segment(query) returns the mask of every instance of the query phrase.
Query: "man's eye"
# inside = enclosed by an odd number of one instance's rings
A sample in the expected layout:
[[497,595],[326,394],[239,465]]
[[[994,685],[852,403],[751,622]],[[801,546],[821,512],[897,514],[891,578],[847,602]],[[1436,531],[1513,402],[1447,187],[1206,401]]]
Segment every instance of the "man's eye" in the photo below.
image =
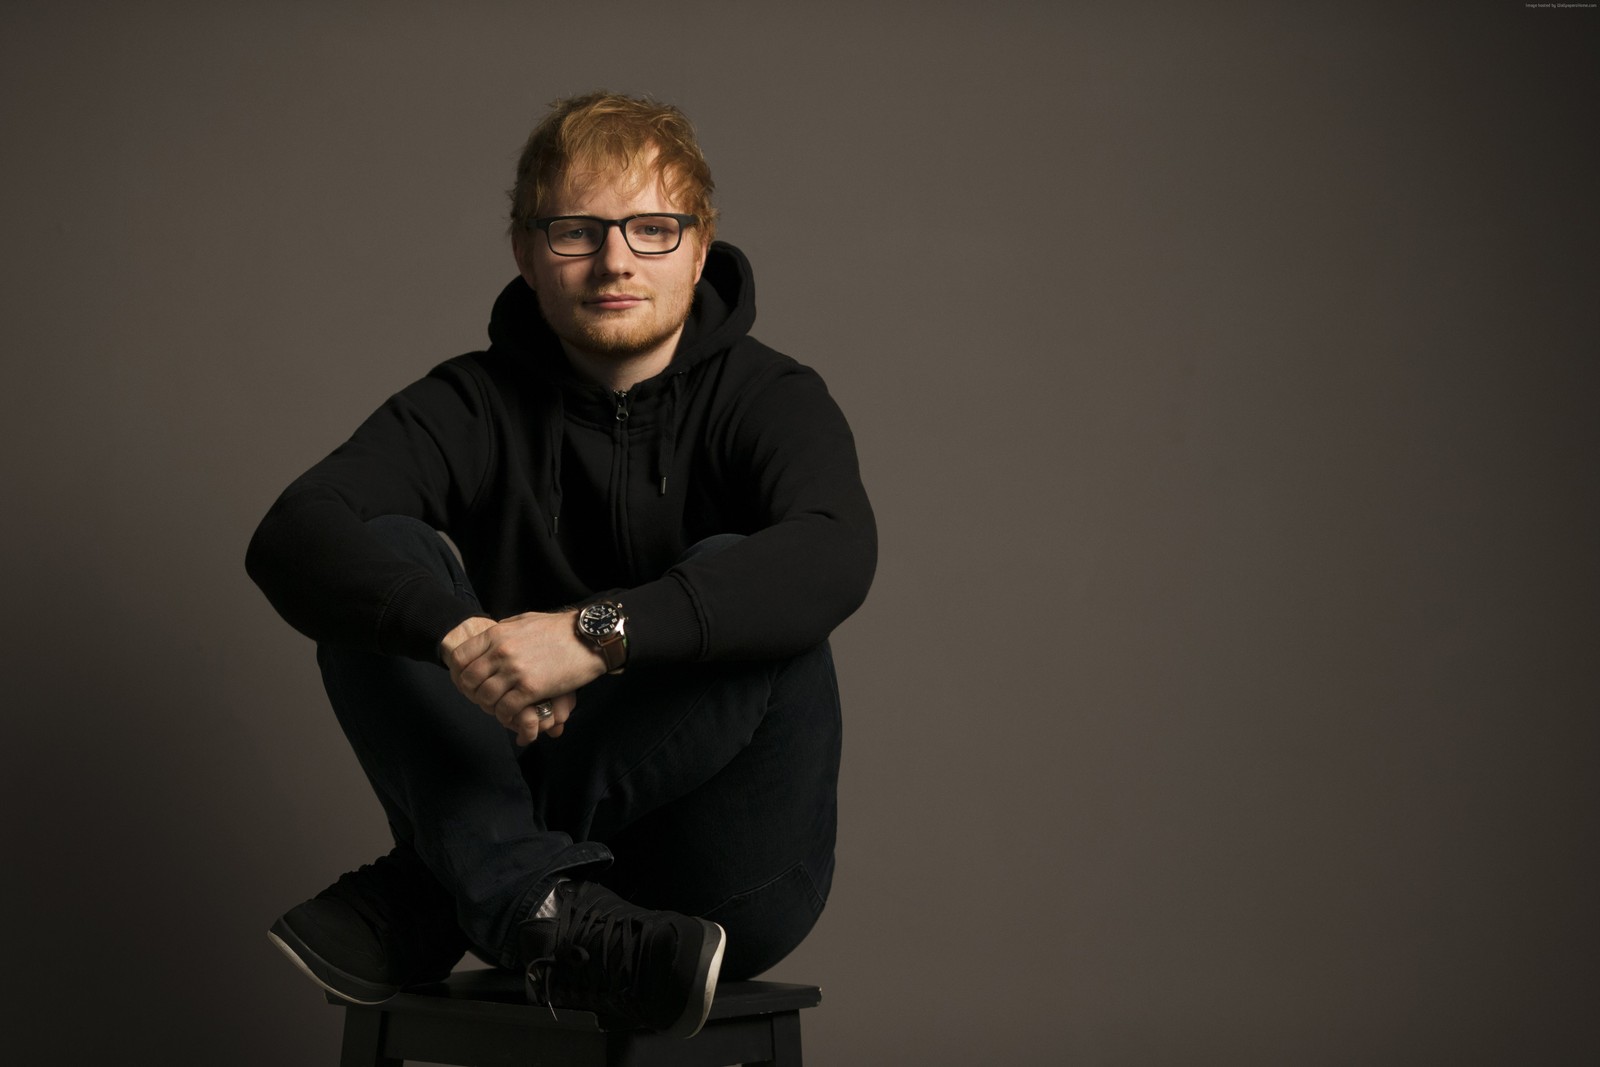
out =
[[658,225],[639,225],[634,231],[636,235],[647,237],[660,237],[664,232],[664,228]]
[[588,236],[589,230],[584,227],[575,227],[557,231],[556,236],[558,240],[575,242],[585,240]]

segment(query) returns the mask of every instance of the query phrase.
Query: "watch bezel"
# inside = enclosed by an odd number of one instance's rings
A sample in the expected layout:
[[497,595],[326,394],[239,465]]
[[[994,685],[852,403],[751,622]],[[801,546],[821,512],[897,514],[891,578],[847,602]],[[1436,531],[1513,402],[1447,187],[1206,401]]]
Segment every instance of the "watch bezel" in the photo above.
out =
[[[613,601],[600,601],[585,606],[580,612],[578,618],[578,627],[583,634],[597,641],[612,636],[617,633],[623,618],[621,605]],[[603,612],[605,617],[601,618]]]

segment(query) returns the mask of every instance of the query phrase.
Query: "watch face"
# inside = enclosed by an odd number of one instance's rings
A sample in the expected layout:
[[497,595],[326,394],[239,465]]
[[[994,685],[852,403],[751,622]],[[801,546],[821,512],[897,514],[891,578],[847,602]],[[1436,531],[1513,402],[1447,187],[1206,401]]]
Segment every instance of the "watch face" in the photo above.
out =
[[609,636],[615,629],[620,616],[620,605],[607,600],[586,606],[580,613],[578,621],[579,628],[586,634],[595,638]]

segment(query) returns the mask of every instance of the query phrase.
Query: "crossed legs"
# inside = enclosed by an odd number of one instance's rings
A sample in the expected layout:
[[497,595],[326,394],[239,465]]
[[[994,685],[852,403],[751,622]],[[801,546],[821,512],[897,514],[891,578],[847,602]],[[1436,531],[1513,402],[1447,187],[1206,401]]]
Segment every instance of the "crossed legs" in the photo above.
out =
[[[710,918],[729,933],[723,975],[745,978],[769,967],[795,947],[815,922],[831,885],[840,736],[839,706],[831,658],[825,644],[790,659],[736,664],[695,664],[608,675],[580,691],[578,705],[561,738],[543,737],[520,752],[507,731],[456,691],[443,667],[368,653],[319,647],[319,663],[337,717],[388,817],[400,857],[412,853],[416,898],[452,902],[454,922],[481,956],[507,967],[523,966],[517,933],[561,877],[600,881],[636,904]],[[422,522],[386,516],[369,524],[385,541],[470,597],[468,579],[444,542]]]

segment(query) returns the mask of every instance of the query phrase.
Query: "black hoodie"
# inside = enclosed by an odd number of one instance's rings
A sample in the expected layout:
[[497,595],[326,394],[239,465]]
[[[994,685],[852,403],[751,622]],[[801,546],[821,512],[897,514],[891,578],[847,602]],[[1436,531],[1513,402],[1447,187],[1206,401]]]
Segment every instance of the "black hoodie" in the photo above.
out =
[[[459,547],[484,611],[497,618],[572,605],[606,592],[622,602],[629,616],[629,664],[786,656],[818,644],[863,601],[875,567],[876,536],[848,425],[815,372],[753,340],[754,288],[748,260],[730,244],[712,244],[688,322],[667,370],[619,395],[575,374],[522,278],[513,279],[493,305],[489,349],[449,360],[384,403],[344,444],[289,486],[262,521],[247,551],[246,569],[287,622],[314,640],[437,662],[440,639],[474,611],[468,602],[370,537],[362,524],[378,514],[411,515],[447,532]],[[723,531],[749,535],[721,552],[673,564],[690,544]]]

